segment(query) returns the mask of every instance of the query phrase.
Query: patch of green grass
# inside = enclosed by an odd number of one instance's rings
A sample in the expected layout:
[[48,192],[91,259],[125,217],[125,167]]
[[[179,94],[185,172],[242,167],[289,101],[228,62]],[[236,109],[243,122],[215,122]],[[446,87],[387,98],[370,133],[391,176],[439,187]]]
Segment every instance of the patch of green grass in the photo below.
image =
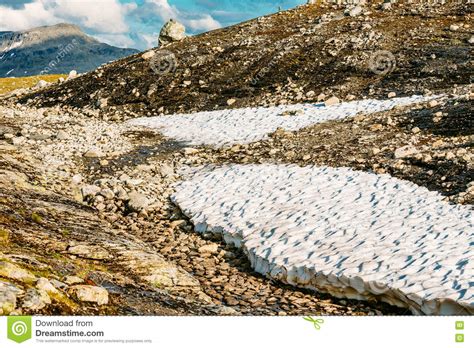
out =
[[67,236],[68,236],[72,233],[67,229],[65,228],[61,230],[61,234],[66,237]]
[[9,242],[9,238],[10,234],[8,230],[1,228],[0,229],[0,245],[7,245]]
[[38,214],[34,212],[31,215],[31,217],[32,221],[38,224],[41,224],[43,222],[43,218]]

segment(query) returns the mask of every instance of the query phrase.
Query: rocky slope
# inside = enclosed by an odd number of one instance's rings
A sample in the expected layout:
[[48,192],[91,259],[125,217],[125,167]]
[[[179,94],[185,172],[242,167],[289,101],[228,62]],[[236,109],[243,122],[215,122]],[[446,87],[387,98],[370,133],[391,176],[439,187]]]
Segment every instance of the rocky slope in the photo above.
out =
[[123,117],[132,117],[150,114],[186,112],[258,105],[282,104],[317,101],[320,94],[333,95],[346,99],[367,96],[385,98],[390,91],[402,95],[421,94],[472,82],[473,63],[469,57],[472,53],[473,19],[473,5],[466,2],[450,2],[444,5],[431,5],[427,2],[405,3],[394,4],[389,10],[382,10],[378,1],[366,5],[357,16],[344,15],[348,8],[343,5],[310,5],[260,18],[227,28],[184,39],[143,56],[135,55],[101,68],[71,83],[59,86],[25,97],[23,101],[32,98],[40,105],[67,105],[75,107],[88,107]]
[[51,26],[40,27],[18,32],[0,32],[0,77],[15,77],[45,74],[63,74],[73,70],[80,72],[86,72],[92,70],[105,63],[136,53],[136,49],[119,48],[102,43],[87,35],[77,26],[63,23]]

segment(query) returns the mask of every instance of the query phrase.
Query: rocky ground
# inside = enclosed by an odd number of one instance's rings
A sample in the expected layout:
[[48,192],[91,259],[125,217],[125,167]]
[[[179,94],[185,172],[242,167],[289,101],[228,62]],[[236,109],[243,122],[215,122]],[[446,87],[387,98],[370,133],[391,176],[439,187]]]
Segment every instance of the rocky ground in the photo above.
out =
[[316,101],[332,94],[344,100],[366,97],[386,98],[388,93],[393,92],[400,96],[433,92],[472,82],[472,46],[474,42],[473,13],[474,6],[466,1],[455,1],[442,5],[424,1],[410,3],[400,2],[382,10],[381,1],[371,1],[361,11],[348,15],[351,6],[323,4],[306,6],[245,22],[238,25],[192,37],[149,51],[145,55],[137,54],[104,66],[73,81],[55,86],[23,98],[23,103],[31,99],[34,104],[48,106],[58,104],[89,109],[104,116],[119,119],[150,115],[232,108]]
[[[85,75],[42,89],[21,91],[0,98],[0,313],[111,314],[252,314],[256,315],[323,314],[361,315],[403,314],[407,311],[379,303],[337,299],[328,295],[295,289],[255,275],[243,253],[209,236],[193,233],[193,226],[169,199],[180,169],[205,164],[242,163],[276,163],[321,164],[390,174],[443,193],[453,203],[471,205],[474,201],[474,137],[471,76],[473,63],[467,58],[470,47],[472,8],[465,4],[439,6],[430,11],[413,6],[395,6],[389,14],[374,7],[364,8],[365,13],[354,17],[344,15],[344,8],[308,6],[181,41],[166,47],[176,55],[178,64],[173,74],[155,74],[141,54],[118,61]],[[122,123],[125,118],[172,112],[311,101],[335,95],[345,100],[366,96],[386,98],[389,92],[407,96],[414,92],[446,94],[444,98],[368,116],[363,114],[346,120],[323,123],[294,132],[279,129],[266,140],[224,148],[189,147],[148,130]],[[397,68],[389,75],[376,75],[364,66],[369,51],[389,48],[397,58]],[[274,64],[272,58],[286,51]],[[294,26],[282,25],[291,19]]]

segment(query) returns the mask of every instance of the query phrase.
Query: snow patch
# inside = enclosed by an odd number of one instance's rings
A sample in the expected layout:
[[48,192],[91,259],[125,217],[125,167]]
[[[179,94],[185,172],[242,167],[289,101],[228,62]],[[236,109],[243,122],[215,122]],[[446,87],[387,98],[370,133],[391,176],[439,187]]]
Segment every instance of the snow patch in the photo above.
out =
[[217,169],[199,168],[183,175],[189,178],[178,184],[172,199],[192,221],[196,231],[221,234],[226,242],[242,247],[256,272],[292,285],[327,292],[339,297],[358,299],[378,299],[397,306],[409,308],[413,313],[436,314],[474,314],[474,217],[472,208],[446,203],[441,195],[414,184],[385,175],[379,175],[342,168],[265,164],[225,166]]
[[[140,118],[129,121],[129,124],[158,129],[167,137],[193,145],[208,145],[223,146],[227,145],[249,143],[267,138],[268,134],[273,132],[278,128],[283,128],[290,131],[294,131],[314,124],[332,120],[338,120],[364,113],[369,114],[391,109],[396,106],[402,106],[434,99],[435,97],[411,96],[413,97],[396,98],[388,100],[376,100],[370,99],[343,103],[327,107],[322,104],[299,104],[266,108],[246,108],[194,113],[195,114],[179,114],[167,116],[150,117]],[[281,116],[286,112],[295,112],[294,116]]]

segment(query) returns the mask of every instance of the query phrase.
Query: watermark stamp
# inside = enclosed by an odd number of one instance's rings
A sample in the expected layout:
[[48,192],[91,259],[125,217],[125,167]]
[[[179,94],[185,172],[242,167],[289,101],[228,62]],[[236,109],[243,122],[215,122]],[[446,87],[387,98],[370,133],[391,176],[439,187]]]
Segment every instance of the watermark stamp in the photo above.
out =
[[372,54],[369,59],[368,64],[369,69],[375,74],[380,75],[386,75],[391,73],[395,70],[396,66],[396,59],[394,55],[389,51],[384,50],[380,50]]
[[21,343],[28,340],[32,338],[32,322],[31,317],[27,316],[9,316],[7,319],[7,338],[18,343]]
[[320,318],[314,318],[310,316],[306,316],[308,317],[303,317],[304,320],[311,322],[316,330],[320,330],[321,328],[321,326],[324,322],[324,320]]
[[73,39],[70,43],[60,49],[57,54],[55,58],[56,59],[51,60],[48,64],[40,73],[42,75],[51,73],[51,72],[57,65],[61,63],[62,60],[76,48],[79,43],[76,39]]
[[150,67],[154,73],[158,75],[162,75],[172,73],[174,73],[176,70],[178,62],[176,57],[174,53],[170,51],[166,50],[160,50],[155,53],[150,59]]

